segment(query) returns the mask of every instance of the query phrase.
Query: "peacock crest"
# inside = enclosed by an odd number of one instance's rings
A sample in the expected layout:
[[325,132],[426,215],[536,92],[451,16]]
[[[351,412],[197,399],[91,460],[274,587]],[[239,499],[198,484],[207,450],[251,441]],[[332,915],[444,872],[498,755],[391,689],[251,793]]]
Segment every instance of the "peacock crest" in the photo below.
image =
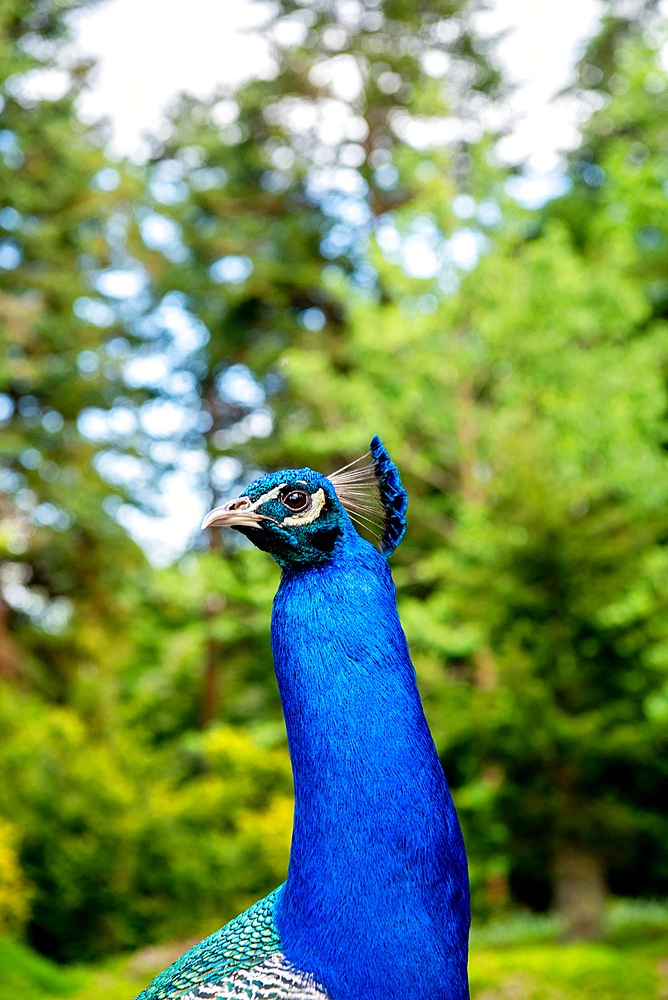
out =
[[402,484],[397,467],[392,461],[380,438],[375,435],[366,454],[333,473],[328,478],[334,487],[337,497],[353,522],[367,531],[375,538],[381,552],[388,558],[401,541],[406,530],[407,493]]

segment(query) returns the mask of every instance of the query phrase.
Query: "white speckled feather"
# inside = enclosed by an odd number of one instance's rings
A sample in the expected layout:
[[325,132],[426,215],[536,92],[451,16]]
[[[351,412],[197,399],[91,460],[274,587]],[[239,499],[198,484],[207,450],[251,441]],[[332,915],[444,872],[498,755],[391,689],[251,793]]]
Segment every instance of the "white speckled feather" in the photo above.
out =
[[276,952],[257,965],[249,969],[238,969],[228,975],[222,981],[203,983],[183,996],[181,1000],[215,1000],[227,998],[245,998],[245,1000],[329,1000],[329,994],[311,976],[293,968],[281,952]]

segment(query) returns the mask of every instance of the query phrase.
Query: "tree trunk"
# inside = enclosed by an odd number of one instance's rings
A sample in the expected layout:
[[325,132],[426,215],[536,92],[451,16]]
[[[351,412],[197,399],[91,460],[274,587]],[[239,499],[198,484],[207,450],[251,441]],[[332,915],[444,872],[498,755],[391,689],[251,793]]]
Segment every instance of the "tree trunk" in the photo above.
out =
[[483,492],[480,484],[474,477],[474,471],[478,463],[477,448],[477,436],[475,420],[475,400],[473,388],[470,383],[459,384],[455,392],[455,421],[460,453],[460,476],[462,497],[466,502],[479,503],[483,500]]
[[9,631],[8,622],[9,617],[7,604],[1,596],[0,598],[0,677],[7,679],[13,678],[19,671],[20,656],[16,645]]
[[205,728],[216,718],[219,708],[220,692],[219,659],[220,654],[219,645],[214,638],[208,637],[206,645],[206,660],[203,681],[202,698],[200,712],[200,728]]
[[564,846],[557,854],[554,867],[555,883],[555,905],[557,913],[563,922],[563,932],[565,940],[590,940],[602,937],[604,926],[604,912],[607,890],[604,870],[600,858],[575,846]]
[[221,687],[221,672],[223,653],[220,642],[214,637],[212,627],[213,621],[225,608],[225,599],[219,594],[209,594],[205,601],[204,615],[208,625],[209,634],[206,641],[206,656],[203,675],[202,697],[200,707],[200,727],[205,728],[216,718],[220,709]]
[[[221,675],[223,654],[220,642],[215,636],[213,627],[215,618],[225,610],[226,598],[218,593],[209,593],[203,600],[202,615],[206,625],[207,637],[205,643],[205,659],[203,673],[199,717],[200,728],[204,729],[212,723],[219,713],[221,696],[222,679]],[[216,529],[210,533],[210,549],[220,553],[221,546],[220,531]]]
[[498,685],[498,670],[496,660],[492,650],[489,646],[485,645],[480,647],[473,653],[474,675],[476,686],[482,690],[489,691],[496,689]]

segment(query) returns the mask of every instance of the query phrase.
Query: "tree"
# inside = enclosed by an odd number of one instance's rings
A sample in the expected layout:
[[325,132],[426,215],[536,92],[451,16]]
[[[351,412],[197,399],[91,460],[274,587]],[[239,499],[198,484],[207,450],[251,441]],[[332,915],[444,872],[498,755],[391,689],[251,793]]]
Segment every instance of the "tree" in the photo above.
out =
[[[502,173],[486,163],[490,140],[443,118],[443,90],[428,73],[447,66],[447,46],[431,49],[433,38],[464,38],[459,25],[422,17],[416,35],[394,6],[382,8],[392,27],[347,34],[337,6],[318,12],[284,8],[272,30],[309,23],[304,45],[281,53],[281,74],[207,107],[185,102],[152,169],[151,185],[178,226],[162,249],[174,262],[151,265],[165,292],[177,286],[211,333],[200,396],[212,419],[207,447],[225,453],[211,466],[214,483],[231,492],[257,456],[272,466],[337,463],[363,451],[371,434],[380,429],[410,481],[412,531],[398,556],[401,604],[448,771],[454,777],[471,842],[474,880],[482,907],[504,894],[505,875],[516,898],[540,907],[555,899],[573,936],[598,933],[605,886],[649,888],[666,868],[661,846],[664,814],[656,798],[664,772],[653,760],[663,679],[665,462],[661,427],[665,405],[663,327],[652,324],[654,308],[636,280],[648,269],[632,235],[600,201],[603,190],[593,152],[575,155],[573,193],[537,215],[523,212],[506,197]],[[318,133],[342,77],[337,75],[351,53],[365,86],[350,94],[359,140],[341,130],[333,141]],[[639,239],[658,247],[663,217],[656,176],[647,177],[654,229]],[[633,43],[635,21],[605,23],[603,40],[618,32],[618,51]],[[659,88],[660,71],[643,56],[642,95]],[[471,99],[479,117],[493,78],[488,75]],[[259,427],[267,431],[275,420],[267,446],[250,444]],[[629,761],[642,770],[642,794],[630,781]],[[175,232],[194,255],[179,264]],[[630,592],[642,609],[624,612],[619,601]],[[274,390],[271,415],[258,409],[268,388]],[[217,278],[227,288],[225,299],[212,295]],[[467,43],[453,52],[455,64],[471,51]],[[588,93],[582,98],[595,108],[604,98]],[[191,192],[212,183],[206,196]]]
[[3,58],[0,79],[4,108],[0,163],[2,198],[0,253],[0,312],[3,318],[3,362],[0,368],[0,414],[2,418],[2,530],[0,534],[3,592],[0,667],[3,674],[38,684],[50,697],[63,698],[78,664],[101,666],[109,627],[118,628],[123,613],[113,596],[126,570],[137,563],[138,552],[103,505],[110,491],[93,466],[93,448],[78,432],[77,421],[84,408],[109,405],[121,393],[117,315],[93,290],[112,258],[108,237],[114,226],[113,200],[131,191],[109,194],[120,182],[120,173],[106,163],[97,134],[78,123],[73,103],[86,78],[87,66],[58,67],[59,40],[64,32],[64,13],[76,4],[37,5],[16,1],[2,6],[0,32]]
[[[253,81],[236,94],[219,94],[204,104],[184,96],[174,114],[169,135],[157,143],[146,170],[144,195],[126,212],[130,251],[151,274],[150,303],[126,325],[133,337],[146,339],[137,356],[156,361],[145,369],[148,386],[160,396],[153,412],[181,413],[180,427],[162,451],[145,444],[164,476],[199,454],[206,456],[192,477],[193,507],[204,512],[205,498],[232,493],[260,462],[275,465],[338,460],[351,443],[303,433],[292,452],[273,431],[283,419],[297,430],[304,414],[297,400],[283,391],[285,348],[325,340],[335,354],[345,341],[346,306],[327,274],[340,267],[358,289],[374,284],[374,273],[364,254],[375,220],[405,203],[419,202],[424,181],[440,173],[453,191],[467,184],[473,161],[468,147],[482,135],[478,120],[489,107],[500,82],[472,32],[462,4],[434,0],[416,5],[401,3],[321,4],[316,8],[290,2],[279,5],[266,30],[277,66],[270,79]],[[214,624],[207,647],[200,718],[206,724],[219,712],[220,669],[228,654],[215,635]],[[216,593],[204,594],[198,617],[203,623],[216,621]],[[165,353],[172,357],[168,373],[163,370]],[[409,131],[417,136],[413,147],[405,142]],[[147,493],[140,482],[134,496]]]
[[[572,935],[596,933],[604,892],[657,893],[666,881],[665,785],[666,647],[666,340],[662,284],[665,219],[660,147],[666,140],[655,106],[664,76],[650,47],[652,24],[610,19],[584,59],[577,93],[595,111],[569,168],[573,190],[539,212],[525,212],[509,198],[484,125],[500,84],[462,6],[443,2],[302,5],[285,1],[267,25],[278,73],[205,103],[184,98],[146,168],[111,166],[75,127],[69,98],[36,104],[30,127],[18,111],[28,83],[5,83],[16,133],[35,164],[25,189],[6,183],[22,222],[4,275],[13,383],[6,375],[6,412],[18,407],[4,438],[9,525],[36,526],[5,558],[13,647],[0,643],[2,663],[29,648],[41,691],[64,706],[3,692],[0,808],[17,826],[22,864],[35,886],[32,938],[59,957],[98,953],[191,928],[194,901],[211,924],[275,883],[285,860],[290,807],[282,724],[269,651],[268,622],[276,571],[267,558],[223,536],[161,571],[147,572],[118,524],[134,529],[185,470],[188,485],[183,520],[239,491],[260,468],[309,464],[326,472],[364,452],[374,432],[384,437],[410,489],[409,533],[393,560],[400,604],[426,708],[465,827],[477,913],[488,914],[512,899],[541,909],[555,900]],[[59,596],[74,601],[70,628],[51,636],[39,619]],[[37,573],[45,604],[27,619],[18,602],[31,599],[26,572]],[[69,508],[77,518],[70,532],[36,522]],[[31,38],[11,56],[36,60],[48,51]],[[33,244],[24,216],[47,219]],[[79,382],[47,374],[72,371],[78,358]],[[50,15],[32,34],[59,30]]]
[[[665,677],[665,494],[666,330],[655,305],[666,209],[659,158],[651,165],[652,130],[662,121],[652,111],[663,77],[646,35],[618,23],[618,65],[633,66],[637,90],[632,99],[623,79],[613,84],[623,94],[625,114],[611,101],[591,125],[606,136],[604,161],[586,146],[574,156],[574,191],[537,216],[525,216],[499,195],[505,222],[457,293],[445,299],[437,288],[409,281],[375,257],[387,293],[381,306],[361,301],[353,313],[347,353],[337,359],[347,376],[340,378],[325,349],[290,353],[287,364],[297,392],[317,421],[320,397],[337,400],[337,426],[383,422],[393,430],[400,466],[413,472],[413,537],[421,550],[407,553],[402,610],[434,708],[441,706],[440,740],[448,773],[454,775],[471,851],[474,884],[486,882],[488,899],[503,890],[498,875],[507,871],[515,897],[541,906],[556,901],[571,937],[599,934],[607,880],[617,891],[657,893],[665,878],[665,809],[662,803]],[[405,208],[379,242],[403,260],[417,222]],[[625,181],[625,174],[639,175],[628,148],[644,136],[648,127],[645,184]],[[447,553],[429,532],[432,525],[447,539]],[[616,138],[609,124],[620,118],[624,133]],[[452,665],[439,678],[443,657]]]
[[[315,13],[287,3],[269,26],[284,73],[203,105],[185,99],[175,117],[173,133],[143,172],[106,163],[99,144],[104,137],[77,124],[71,103],[85,80],[85,66],[72,69],[63,96],[40,97],[41,69],[56,64],[63,11],[7,5],[5,180],[4,304],[9,342],[3,395],[7,424],[3,455],[8,537],[4,570],[11,639],[3,662],[61,707],[6,693],[3,814],[18,816],[22,863],[35,887],[30,935],[40,948],[64,958],[112,949],[179,928],[202,886],[214,887],[210,907],[229,908],[234,893],[260,891],[248,874],[275,871],[262,857],[262,810],[267,833],[286,819],[285,800],[272,803],[252,776],[254,810],[240,826],[238,881],[222,878],[221,857],[233,849],[215,836],[196,877],[186,875],[192,848],[191,796],[209,787],[212,764],[198,756],[202,773],[181,773],[184,824],[165,822],[160,849],[146,866],[147,827],[137,820],[147,781],[171,789],[168,760],[183,752],[182,730],[211,724],[221,714],[237,723],[263,716],[254,733],[280,771],[282,729],[268,654],[267,614],[274,570],[244,551],[222,568],[214,559],[190,560],[150,581],[141,572],[141,561],[121,530],[160,499],[156,484],[176,468],[190,468],[202,502],[211,488],[230,489],[261,456],[272,462],[281,452],[271,444],[262,455],[246,443],[266,436],[279,415],[298,425],[299,407],[283,390],[281,325],[294,344],[324,328],[333,345],[343,330],[344,304],[329,298],[322,271],[337,260],[360,287],[373,277],[362,258],[373,217],[411,197],[415,167],[432,173],[431,154],[403,156],[402,130],[438,123],[452,131],[458,177],[470,166],[464,147],[476,128],[461,121],[468,98],[482,100],[496,82],[455,3],[346,8],[331,3]],[[442,93],[440,79],[450,59],[459,74],[456,92]],[[200,655],[203,691],[198,708],[189,669]],[[225,704],[216,703],[221,662],[225,662]],[[352,83],[360,95],[349,106],[339,89]],[[281,44],[279,38],[296,29],[303,44]],[[417,70],[424,44],[429,47],[428,71]],[[203,819],[209,829],[222,817],[216,808]],[[173,925],[160,920],[169,894]],[[313,439],[321,458],[332,444]],[[25,170],[17,182],[15,171],[23,156]]]

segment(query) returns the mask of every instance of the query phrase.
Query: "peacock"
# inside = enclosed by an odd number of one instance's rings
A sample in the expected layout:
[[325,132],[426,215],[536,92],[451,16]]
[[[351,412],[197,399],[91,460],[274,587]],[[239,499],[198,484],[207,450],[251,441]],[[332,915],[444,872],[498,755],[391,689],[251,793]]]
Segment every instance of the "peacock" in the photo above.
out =
[[[458,819],[422,708],[407,644],[397,613],[395,592],[387,560],[405,534],[407,498],[396,467],[377,435],[366,455],[328,477],[308,468],[280,471],[255,480],[242,496],[208,512],[201,527],[233,527],[274,558],[283,571],[273,607],[271,632],[276,674],[285,717],[295,788],[294,824],[287,882],[186,953],[153,981],[138,1000],[187,1000],[241,997],[263,1000],[460,1000],[468,997],[467,958],[470,912],[466,856]],[[377,539],[377,547],[362,537],[354,525],[366,527]]]

